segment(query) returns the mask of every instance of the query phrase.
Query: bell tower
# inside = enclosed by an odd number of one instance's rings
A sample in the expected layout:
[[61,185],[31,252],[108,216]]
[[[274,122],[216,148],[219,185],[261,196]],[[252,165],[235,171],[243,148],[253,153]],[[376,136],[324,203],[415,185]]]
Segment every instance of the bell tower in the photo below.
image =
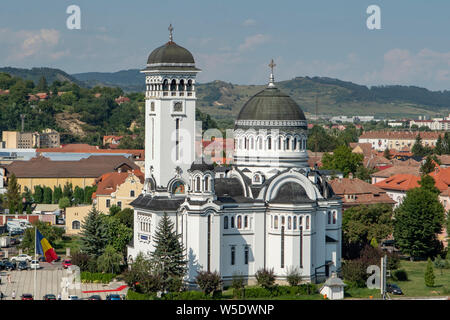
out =
[[146,68],[140,72],[145,74],[146,89],[145,94],[145,178],[153,181],[157,189],[167,188],[170,181],[176,177],[186,181],[188,176],[187,172],[195,158],[195,118],[196,96],[195,88],[196,74],[201,70],[196,68],[193,56],[188,50],[176,44],[173,40],[173,26],[169,25],[169,41],[162,46],[155,49],[148,57]]

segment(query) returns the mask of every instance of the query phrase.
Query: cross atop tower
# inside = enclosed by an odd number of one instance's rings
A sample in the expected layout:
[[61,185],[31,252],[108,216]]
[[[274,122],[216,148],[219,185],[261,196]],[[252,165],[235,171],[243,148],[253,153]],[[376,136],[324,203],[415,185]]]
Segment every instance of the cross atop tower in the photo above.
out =
[[173,33],[174,27],[173,29],[172,24],[170,24],[168,28],[169,32],[169,41],[172,42],[173,42]]
[[269,65],[268,65],[271,69],[270,79],[269,82],[269,86],[271,87],[275,86],[274,83],[274,79],[273,70],[276,65],[277,64],[275,64],[273,59],[271,59],[271,61]]

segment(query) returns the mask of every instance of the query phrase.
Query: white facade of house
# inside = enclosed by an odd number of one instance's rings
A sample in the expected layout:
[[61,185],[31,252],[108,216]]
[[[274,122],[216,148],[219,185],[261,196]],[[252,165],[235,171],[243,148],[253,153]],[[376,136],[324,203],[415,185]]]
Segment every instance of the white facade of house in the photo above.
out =
[[[153,236],[163,215],[167,213],[181,237],[188,262],[188,273],[184,281],[195,286],[195,278],[199,270],[218,271],[224,281],[230,281],[234,274],[241,274],[250,282],[254,281],[256,271],[263,268],[273,269],[279,281],[285,280],[288,269],[298,267],[304,281],[324,281],[331,272],[341,271],[341,225],[342,203],[322,176],[308,167],[306,148],[306,119],[298,106],[303,118],[264,120],[236,120],[234,165],[227,168],[223,167],[215,168],[203,159],[196,159],[193,152],[185,152],[189,148],[194,149],[195,139],[195,87],[188,91],[182,86],[177,86],[173,92],[164,90],[163,83],[165,79],[195,83],[195,76],[198,71],[185,55],[184,48],[178,49],[172,41],[165,45],[180,58],[181,62],[153,63],[150,54],[146,83],[146,143],[145,170],[146,180],[143,193],[131,204],[134,208],[134,231],[133,244],[127,248],[130,262],[140,253],[149,254],[154,248]],[[272,75],[270,84],[262,93],[269,95],[276,91]],[[177,140],[176,118],[181,120],[179,128],[185,131],[181,140]],[[174,105],[179,102],[183,103],[181,113],[173,111]],[[178,158],[172,157],[178,146],[182,148]],[[164,67],[172,67],[169,73]]]

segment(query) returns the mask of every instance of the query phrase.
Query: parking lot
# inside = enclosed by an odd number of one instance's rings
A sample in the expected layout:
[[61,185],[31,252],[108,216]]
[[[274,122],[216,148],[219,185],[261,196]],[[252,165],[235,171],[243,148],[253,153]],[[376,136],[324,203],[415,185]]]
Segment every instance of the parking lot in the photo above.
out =
[[[41,300],[45,294],[53,294],[56,296],[62,292],[62,283],[63,277],[67,277],[66,270],[61,267],[61,262],[52,264],[44,262],[40,262],[42,268],[36,271],[36,295],[34,296],[34,270],[12,271],[0,271],[0,275],[1,281],[0,290],[3,294],[5,300],[12,300],[12,292],[15,291],[16,300],[20,300],[22,293],[32,293],[35,300]],[[81,299],[85,299],[92,295],[100,295],[103,300],[109,294],[118,294],[122,295],[127,293],[127,288],[123,282],[112,282],[108,284],[91,283],[81,284],[80,289],[69,289],[69,295],[76,295]],[[8,274],[10,274],[10,284],[8,281]],[[85,292],[87,291],[99,291],[97,292]]]

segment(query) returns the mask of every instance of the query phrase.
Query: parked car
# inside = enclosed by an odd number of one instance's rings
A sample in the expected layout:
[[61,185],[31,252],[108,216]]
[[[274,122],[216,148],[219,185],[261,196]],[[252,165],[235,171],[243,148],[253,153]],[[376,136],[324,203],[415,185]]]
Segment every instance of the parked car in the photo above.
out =
[[16,270],[16,263],[8,261],[4,262],[4,269],[9,271],[12,270]]
[[121,299],[120,295],[116,294],[109,294],[108,296],[107,294],[106,300],[121,300]]
[[69,295],[69,300],[80,300],[78,296],[74,295]]
[[43,300],[56,300],[56,296],[53,294],[47,294],[43,296]]
[[399,287],[395,284],[387,284],[386,287],[387,292],[390,293],[397,295],[402,295],[403,293],[400,287]]
[[63,261],[62,265],[64,269],[66,269],[70,266],[72,265],[71,260],[67,259]]
[[17,269],[20,270],[26,270],[28,269],[28,265],[26,261],[20,261],[17,266]]
[[23,261],[30,262],[32,259],[32,257],[28,255],[24,254],[21,254],[19,255],[11,258],[12,263],[13,262],[18,262]]
[[25,294],[22,294],[21,299],[22,300],[34,300],[32,294],[27,293],[23,293]]
[[11,236],[22,235],[24,233],[23,230],[13,230],[9,232],[10,237]]
[[90,300],[102,300],[100,295],[92,295],[87,299]]
[[30,264],[30,268],[33,269],[39,269],[41,268],[40,264],[38,260],[32,260]]

